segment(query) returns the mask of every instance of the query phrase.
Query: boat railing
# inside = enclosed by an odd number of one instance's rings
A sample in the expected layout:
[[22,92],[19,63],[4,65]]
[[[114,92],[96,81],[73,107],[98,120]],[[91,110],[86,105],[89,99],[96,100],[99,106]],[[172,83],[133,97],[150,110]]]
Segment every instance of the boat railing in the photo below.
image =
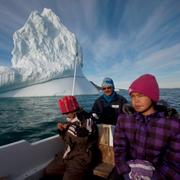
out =
[[[30,174],[36,175],[37,178],[37,176],[36,172],[38,173],[43,172],[39,170],[41,170],[49,163],[57,152],[63,149],[63,145],[60,141],[59,135],[56,135],[39,141],[34,143],[28,143],[27,141],[23,140],[17,142],[2,146],[0,146],[0,179],[3,177],[9,180],[23,180],[32,175]],[[41,174],[38,175],[41,176]]]

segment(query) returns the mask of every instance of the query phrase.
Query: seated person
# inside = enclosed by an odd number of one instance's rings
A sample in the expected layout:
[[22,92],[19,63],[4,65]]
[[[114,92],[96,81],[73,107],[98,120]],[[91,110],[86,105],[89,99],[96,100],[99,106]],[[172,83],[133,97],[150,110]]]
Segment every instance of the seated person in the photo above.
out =
[[98,138],[97,129],[96,125],[93,122],[89,114],[79,107],[79,104],[74,96],[66,96],[59,100],[59,105],[61,113],[66,116],[67,123],[63,124],[58,122],[58,129],[59,133],[63,140],[65,145],[65,149],[63,153],[58,155],[47,167],[45,170],[45,176],[49,176],[60,175],[63,173],[63,180],[80,180],[87,179],[86,175],[91,172],[92,168],[96,163],[96,159],[94,151],[96,150]]
[[96,99],[91,111],[92,115],[96,118],[96,122],[99,123],[110,124],[115,125],[117,120],[118,114],[122,112],[122,110],[123,104],[127,103],[127,100],[122,96],[116,93],[114,89],[114,83],[112,79],[110,78],[104,78],[103,82],[102,83],[102,87],[103,95]]
[[125,112],[119,115],[117,123],[115,127],[114,136],[115,169],[111,179],[116,180],[123,179],[127,180],[131,179],[154,180],[167,179],[180,180],[180,122],[178,116],[177,110],[162,105],[158,105],[159,99],[159,88],[156,79],[153,75],[149,74],[144,74],[138,78],[130,85],[129,90],[129,94],[131,98],[132,107],[124,108]]

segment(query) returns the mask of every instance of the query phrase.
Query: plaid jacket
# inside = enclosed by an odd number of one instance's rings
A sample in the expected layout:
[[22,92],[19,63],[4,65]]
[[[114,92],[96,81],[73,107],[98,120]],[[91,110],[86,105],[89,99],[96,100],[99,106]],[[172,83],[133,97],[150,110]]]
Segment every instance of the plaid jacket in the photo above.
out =
[[142,160],[146,160],[152,163],[155,168],[155,172],[154,175],[155,179],[180,179],[180,119],[166,119],[163,112],[157,112],[145,117],[140,114],[135,112],[131,115],[125,114],[120,114],[115,128],[114,137],[114,142],[115,162],[117,170],[119,174],[124,174],[130,172],[130,169],[126,161],[138,159]]

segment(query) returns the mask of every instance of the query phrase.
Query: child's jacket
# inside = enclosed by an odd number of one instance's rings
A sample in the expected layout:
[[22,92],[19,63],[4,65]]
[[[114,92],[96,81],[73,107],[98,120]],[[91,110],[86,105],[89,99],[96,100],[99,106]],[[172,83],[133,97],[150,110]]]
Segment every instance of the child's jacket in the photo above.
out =
[[71,161],[71,165],[74,164],[75,168],[86,169],[94,163],[93,160],[94,160],[92,154],[96,147],[98,138],[98,134],[96,125],[93,122],[89,114],[83,110],[79,110],[81,111],[77,112],[77,117],[70,122],[68,124],[67,129],[63,131],[59,131],[60,134],[65,143],[65,149],[63,157],[65,163],[68,167],[68,162],[70,163]]
[[115,129],[114,136],[114,141],[115,163],[119,174],[129,173],[130,169],[126,161],[138,159],[142,160],[146,160],[152,163],[155,168],[155,172],[154,176],[158,179],[180,179],[180,121],[177,117],[172,118],[168,118],[165,116],[166,112],[157,112],[145,117],[138,113],[135,112],[131,114],[121,114],[118,119]]

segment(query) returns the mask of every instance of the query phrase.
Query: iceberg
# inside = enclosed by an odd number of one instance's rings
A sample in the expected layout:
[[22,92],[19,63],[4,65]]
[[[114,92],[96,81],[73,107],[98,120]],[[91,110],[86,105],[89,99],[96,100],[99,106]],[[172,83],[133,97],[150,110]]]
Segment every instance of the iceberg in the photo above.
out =
[[[13,35],[14,47],[12,51],[11,67],[0,66],[0,97],[13,97],[38,96],[69,95],[73,93],[74,95],[93,94],[97,94],[98,92],[97,88],[85,77],[82,71],[83,63],[83,58],[82,49],[75,35],[66,28],[61,21],[58,16],[56,16],[52,10],[44,8],[41,14],[37,11],[32,12],[22,28],[18,29]],[[74,72],[76,72],[75,77],[74,93],[72,91]]]

